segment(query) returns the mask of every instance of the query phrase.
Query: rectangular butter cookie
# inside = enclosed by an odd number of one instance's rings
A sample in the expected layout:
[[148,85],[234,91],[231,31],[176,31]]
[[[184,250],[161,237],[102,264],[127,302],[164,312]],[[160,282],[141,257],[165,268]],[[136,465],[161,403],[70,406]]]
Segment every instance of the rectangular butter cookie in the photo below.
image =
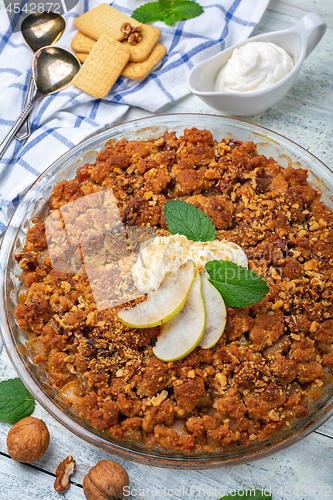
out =
[[128,22],[135,27],[141,26],[141,23],[133,19],[107,4],[108,3],[104,3],[82,15],[75,20],[74,23],[77,29],[86,35],[97,41],[103,35],[108,36],[116,40],[120,41],[124,39],[124,35],[120,29],[123,23]]
[[[141,32],[142,38],[140,42],[134,45],[129,44],[127,40],[123,40],[122,44],[128,48],[130,52],[130,61],[135,62],[141,62],[146,60],[152,51],[156,44],[160,36],[160,31],[158,28],[145,24],[141,24]],[[131,20],[131,24],[133,24],[132,19]]]
[[[142,62],[146,60],[158,41],[160,35],[160,31],[158,28],[143,24],[142,23],[141,28],[142,40],[135,45],[128,44],[127,40],[123,40],[122,44],[130,50],[130,61],[137,62]],[[71,46],[74,51],[81,53],[89,53],[96,42],[94,39],[80,32],[78,32],[72,41]]]
[[120,43],[109,37],[101,37],[94,45],[84,64],[76,75],[72,81],[73,85],[96,98],[104,98],[109,92],[126,65],[129,59],[129,50]]
[[88,53],[80,52],[76,52],[75,55],[81,63],[84,63],[86,60],[89,54]]
[[[146,61],[139,63],[132,62],[128,62],[121,74],[125,77],[135,80],[140,80],[146,78],[148,75],[157,65],[163,58],[167,52],[165,47],[160,44],[156,44],[156,45]],[[81,52],[74,53],[81,63],[84,63],[88,57],[89,54]]]
[[[142,62],[130,62],[127,64],[122,72],[122,76],[135,80],[140,80],[146,78],[148,75],[163,58],[166,54],[166,48],[161,44],[157,43],[156,45],[146,60]],[[81,62],[83,61],[78,57]]]
[[78,32],[73,39],[71,44],[71,48],[76,52],[83,53],[87,53],[87,54],[91,51],[93,47],[96,42],[95,40],[80,32]]

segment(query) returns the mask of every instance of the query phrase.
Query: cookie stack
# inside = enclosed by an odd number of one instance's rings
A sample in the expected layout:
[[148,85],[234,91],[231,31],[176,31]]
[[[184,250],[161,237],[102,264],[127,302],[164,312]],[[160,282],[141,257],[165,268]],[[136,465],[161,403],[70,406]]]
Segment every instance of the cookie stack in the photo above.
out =
[[74,38],[71,45],[78,59],[84,63],[72,82],[75,86],[96,98],[102,98],[107,95],[120,75],[136,80],[140,80],[146,77],[163,58],[166,53],[165,47],[157,42],[161,31],[155,27],[141,23],[105,3],[104,3],[80,16],[74,22],[79,31]]

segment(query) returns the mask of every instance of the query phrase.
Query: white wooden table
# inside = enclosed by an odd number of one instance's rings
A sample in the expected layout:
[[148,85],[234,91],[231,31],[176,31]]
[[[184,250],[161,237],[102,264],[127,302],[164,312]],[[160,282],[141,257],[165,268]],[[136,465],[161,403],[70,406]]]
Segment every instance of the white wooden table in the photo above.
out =
[[[0,422],[0,500],[25,500],[29,498],[41,500],[52,500],[60,497],[53,489],[56,466],[70,453],[77,462],[77,471],[72,478],[71,488],[62,497],[68,500],[81,500],[85,498],[82,488],[82,480],[89,469],[102,459],[114,459],[125,467],[129,474],[131,488],[139,491],[131,497],[146,500],[162,499],[167,500],[205,498],[216,500],[223,496],[217,492],[223,488],[228,494],[232,489],[269,488],[273,494],[273,500],[288,499],[308,499],[325,500],[333,497],[333,418],[305,439],[285,451],[253,463],[226,469],[186,471],[156,468],[125,461],[97,449],[74,436],[51,417],[37,403],[34,415],[47,423],[51,436],[51,443],[45,455],[32,465],[19,464],[10,459],[6,447],[6,437],[11,425]],[[278,104],[261,115],[253,117],[249,120],[278,132],[298,143],[313,153],[333,169],[333,83],[333,0],[272,0],[254,34],[288,28],[295,23],[308,11],[318,12],[328,22],[328,29],[321,43],[305,62],[297,81],[287,96]],[[217,113],[192,95],[163,109],[164,113],[188,112]],[[0,381],[16,376],[4,349],[0,355]],[[128,120],[148,115],[140,109],[131,109],[126,116]]]

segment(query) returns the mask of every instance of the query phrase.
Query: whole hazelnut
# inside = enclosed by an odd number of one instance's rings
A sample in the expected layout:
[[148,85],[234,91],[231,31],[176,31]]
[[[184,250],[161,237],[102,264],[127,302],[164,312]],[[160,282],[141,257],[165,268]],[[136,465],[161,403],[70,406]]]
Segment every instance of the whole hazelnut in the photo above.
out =
[[123,499],[124,493],[123,488],[129,485],[129,478],[127,472],[122,466],[115,462],[107,460],[102,460],[93,467],[85,477],[83,481],[83,489],[87,500],[119,500]]
[[21,420],[12,427],[7,436],[7,446],[8,452],[12,459],[19,462],[28,463],[34,462],[42,456],[46,451],[48,447],[50,438],[49,432],[46,425],[42,420],[32,417],[26,417]]

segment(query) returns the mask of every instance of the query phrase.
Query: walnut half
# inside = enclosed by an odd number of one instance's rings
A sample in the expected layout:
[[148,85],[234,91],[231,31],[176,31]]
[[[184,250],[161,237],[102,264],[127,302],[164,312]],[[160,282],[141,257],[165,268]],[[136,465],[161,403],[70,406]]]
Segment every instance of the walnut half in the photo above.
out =
[[126,40],[127,40],[130,45],[134,45],[140,42],[142,38],[141,29],[140,27],[134,27],[128,22],[124,22],[126,23],[123,23],[120,29],[124,35],[125,39]]
[[38,263],[38,262],[35,255],[28,254],[23,252],[14,255],[16,261],[17,261],[20,268],[31,271],[35,269],[37,267]]
[[69,456],[63,460],[59,465],[56,471],[57,477],[54,484],[54,488],[57,492],[61,493],[70,486],[69,476],[74,473],[75,469],[75,461],[72,456]]

